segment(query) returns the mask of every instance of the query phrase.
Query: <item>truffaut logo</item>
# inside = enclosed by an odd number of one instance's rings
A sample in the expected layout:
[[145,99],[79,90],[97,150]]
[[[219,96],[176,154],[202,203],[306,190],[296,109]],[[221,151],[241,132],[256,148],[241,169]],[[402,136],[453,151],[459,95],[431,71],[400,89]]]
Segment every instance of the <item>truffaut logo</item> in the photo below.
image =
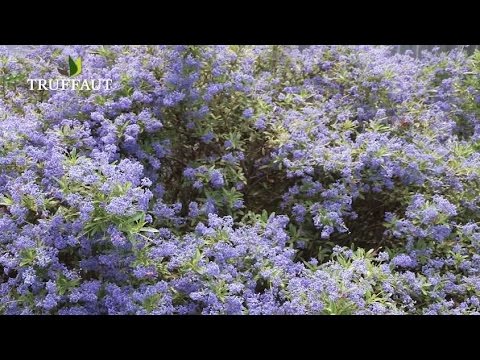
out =
[[30,90],[98,90],[102,89],[109,90],[112,83],[112,79],[87,79],[79,80],[70,78],[78,76],[82,73],[82,58],[80,57],[75,60],[69,55],[68,61],[65,65],[58,68],[59,74],[69,77],[70,79],[66,78],[56,79],[29,79],[27,80],[30,86]]

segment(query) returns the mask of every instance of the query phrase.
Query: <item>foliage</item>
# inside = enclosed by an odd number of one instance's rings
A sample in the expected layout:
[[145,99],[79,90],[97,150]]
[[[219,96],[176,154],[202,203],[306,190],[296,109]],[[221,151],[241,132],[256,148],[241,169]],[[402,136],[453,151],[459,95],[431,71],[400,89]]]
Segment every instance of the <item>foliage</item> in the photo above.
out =
[[[0,49],[0,313],[14,314],[478,314],[480,292],[480,51],[468,57],[463,51],[425,52],[419,60],[380,46],[313,46],[300,52],[295,46],[102,46],[42,47],[20,58]],[[26,78],[57,79],[68,58],[81,60],[81,71],[74,79],[112,79],[112,88],[96,90],[29,90]]]

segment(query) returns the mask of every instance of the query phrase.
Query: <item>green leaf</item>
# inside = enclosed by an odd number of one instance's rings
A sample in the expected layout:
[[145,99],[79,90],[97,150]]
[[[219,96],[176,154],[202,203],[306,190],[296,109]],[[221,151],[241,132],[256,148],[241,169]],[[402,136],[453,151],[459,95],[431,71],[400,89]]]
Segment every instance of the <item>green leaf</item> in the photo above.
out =
[[139,230],[142,232],[159,233],[159,230],[156,229],[151,227],[143,227]]
[[137,212],[134,216],[129,219],[130,221],[135,222],[140,221],[144,221],[145,217],[145,213],[140,211],[141,212]]
[[27,195],[22,198],[22,202],[28,209],[32,211],[37,212],[37,205],[35,199],[31,195]]
[[73,77],[80,74],[82,70],[82,59],[80,58],[76,59],[78,60],[73,60],[69,55],[68,64],[69,62],[69,71],[70,77]]
[[80,280],[76,279],[70,280],[63,275],[60,275],[57,279],[57,291],[60,296],[64,295],[73,288],[74,288],[79,284]]
[[4,195],[3,194],[0,198],[0,205],[3,206],[11,206],[13,204],[13,200],[9,198]]
[[162,296],[162,295],[157,293],[145,299],[143,303],[143,307],[147,310],[148,313],[150,313],[155,310],[158,306],[158,302],[161,300]]
[[26,249],[22,250],[20,254],[22,259],[21,260],[19,265],[21,266],[32,265],[34,262],[36,258],[36,249],[32,248],[28,248],[30,249]]

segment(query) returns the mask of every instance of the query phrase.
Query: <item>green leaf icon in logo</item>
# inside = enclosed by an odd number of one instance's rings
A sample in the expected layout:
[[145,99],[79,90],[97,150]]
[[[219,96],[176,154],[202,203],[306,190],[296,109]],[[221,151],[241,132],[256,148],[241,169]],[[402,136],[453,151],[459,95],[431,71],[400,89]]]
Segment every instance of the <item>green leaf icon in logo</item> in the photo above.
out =
[[69,76],[72,77],[73,77],[80,74],[82,70],[82,59],[80,58],[74,61],[69,55],[68,64],[69,62]]

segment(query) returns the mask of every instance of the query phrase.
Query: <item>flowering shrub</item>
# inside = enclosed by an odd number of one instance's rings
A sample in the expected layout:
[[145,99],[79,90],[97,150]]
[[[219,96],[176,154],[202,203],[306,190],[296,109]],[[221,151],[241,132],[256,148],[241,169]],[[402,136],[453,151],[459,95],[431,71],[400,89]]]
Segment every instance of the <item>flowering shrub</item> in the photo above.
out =
[[[420,59],[393,53],[387,46],[314,46],[300,52],[295,46],[74,46],[64,48],[42,47],[20,58],[0,49],[0,313],[9,314],[479,314],[480,305],[480,52],[467,57],[461,50],[449,53],[425,52]],[[75,79],[112,79],[111,87],[95,89],[31,90],[26,79],[60,78],[58,71],[69,56],[82,59],[82,73]]]

